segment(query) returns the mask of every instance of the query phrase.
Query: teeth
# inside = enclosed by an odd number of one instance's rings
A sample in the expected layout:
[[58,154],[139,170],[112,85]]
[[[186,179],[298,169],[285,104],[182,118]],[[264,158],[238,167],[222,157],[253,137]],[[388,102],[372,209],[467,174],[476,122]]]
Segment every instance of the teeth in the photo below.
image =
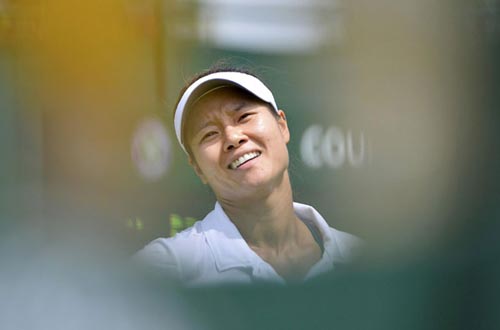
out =
[[229,165],[230,169],[235,169],[247,161],[256,157],[260,155],[260,153],[258,152],[251,152],[246,154],[245,154],[234,161]]

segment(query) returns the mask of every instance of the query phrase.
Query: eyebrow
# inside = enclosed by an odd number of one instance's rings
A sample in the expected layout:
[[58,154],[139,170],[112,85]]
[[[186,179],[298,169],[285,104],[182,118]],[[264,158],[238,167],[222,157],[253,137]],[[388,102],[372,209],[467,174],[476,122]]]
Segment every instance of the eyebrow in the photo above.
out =
[[192,139],[198,139],[198,137],[203,130],[208,127],[214,124],[213,123],[211,120],[204,123],[204,124],[198,127],[195,127],[195,129],[193,133],[192,134]]
[[[238,112],[242,110],[247,107],[249,103],[245,101],[240,101],[233,109],[229,110],[233,112]],[[205,128],[206,127],[211,125],[211,120],[209,120],[202,125],[197,128],[196,131],[198,132]]]
[[243,100],[239,103],[238,104],[234,109],[231,109],[236,112],[237,112],[241,110],[246,107],[249,103]]
[[[229,111],[231,111],[236,113],[240,111],[245,109],[247,106],[251,104],[251,102],[249,102],[246,100],[241,100],[234,108]],[[194,133],[193,138],[197,136],[202,130],[211,125],[213,125],[212,121],[210,120],[207,121],[198,127],[195,128],[195,132]]]

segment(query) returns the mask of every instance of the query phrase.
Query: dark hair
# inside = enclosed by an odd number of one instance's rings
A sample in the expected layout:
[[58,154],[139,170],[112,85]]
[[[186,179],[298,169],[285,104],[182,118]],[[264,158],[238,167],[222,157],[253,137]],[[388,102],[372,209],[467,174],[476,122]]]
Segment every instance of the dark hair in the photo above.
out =
[[[208,75],[219,72],[237,72],[247,74],[253,76],[262,81],[261,77],[254,70],[249,67],[245,66],[238,66],[230,64],[228,61],[223,59],[218,61],[212,65],[207,69],[198,73],[191,77],[180,91],[175,105],[173,113],[173,117],[175,118],[175,110],[183,95],[188,88],[196,81]],[[184,146],[184,148],[194,161],[194,158],[187,142]],[[275,117],[280,117],[269,105],[271,111]]]

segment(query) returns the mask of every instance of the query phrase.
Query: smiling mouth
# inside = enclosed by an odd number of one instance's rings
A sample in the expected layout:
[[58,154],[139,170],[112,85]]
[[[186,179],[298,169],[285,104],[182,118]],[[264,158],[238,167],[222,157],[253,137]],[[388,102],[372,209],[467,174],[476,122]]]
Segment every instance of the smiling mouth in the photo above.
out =
[[257,152],[251,152],[247,153],[230,163],[228,167],[229,169],[233,169],[233,170],[239,167],[250,160],[251,160],[261,155],[261,152],[259,152],[255,151]]

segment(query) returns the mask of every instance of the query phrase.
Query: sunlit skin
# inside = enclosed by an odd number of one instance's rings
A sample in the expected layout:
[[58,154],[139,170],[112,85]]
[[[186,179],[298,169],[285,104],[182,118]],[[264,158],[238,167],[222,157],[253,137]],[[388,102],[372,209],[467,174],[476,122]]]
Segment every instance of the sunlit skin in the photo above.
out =
[[[286,280],[291,282],[302,280],[311,266],[321,258],[321,250],[308,229],[294,214],[292,191],[288,171],[288,155],[287,144],[291,138],[284,112],[280,109],[277,117],[268,105],[233,87],[224,87],[208,93],[194,104],[187,115],[185,129],[185,143],[190,151],[190,163],[201,180],[210,186],[219,202],[250,247],[255,252],[268,263]],[[245,154],[255,157],[241,164],[233,162]],[[236,163],[239,167],[233,168]]]

